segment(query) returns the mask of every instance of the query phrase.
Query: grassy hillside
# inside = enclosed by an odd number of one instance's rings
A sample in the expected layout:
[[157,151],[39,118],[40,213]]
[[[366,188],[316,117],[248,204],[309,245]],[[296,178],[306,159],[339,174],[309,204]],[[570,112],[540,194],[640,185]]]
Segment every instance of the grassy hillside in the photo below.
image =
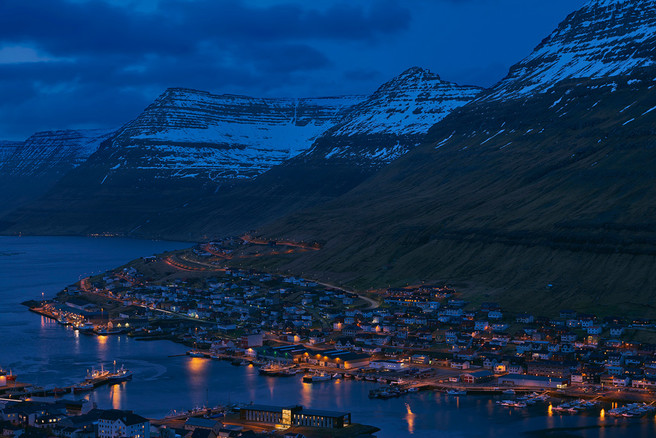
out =
[[525,101],[470,104],[452,114],[429,133],[430,141],[391,165],[344,196],[319,207],[295,214],[260,230],[266,237],[323,241],[324,250],[299,257],[259,260],[259,266],[304,273],[362,288],[428,281],[465,281],[484,289],[506,306],[518,308],[557,309],[563,306],[603,313],[623,312],[656,315],[653,303],[656,296],[656,184],[656,92],[653,88],[653,71],[644,71],[641,77],[562,83],[551,91]]

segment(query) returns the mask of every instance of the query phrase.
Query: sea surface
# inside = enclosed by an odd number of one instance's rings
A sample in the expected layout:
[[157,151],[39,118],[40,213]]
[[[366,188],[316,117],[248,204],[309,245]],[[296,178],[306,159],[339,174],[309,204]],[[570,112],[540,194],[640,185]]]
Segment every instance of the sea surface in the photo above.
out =
[[484,396],[450,396],[433,392],[421,392],[390,400],[368,400],[368,390],[377,387],[375,383],[339,380],[315,384],[303,384],[300,377],[278,378],[259,376],[253,367],[234,366],[227,362],[184,356],[186,347],[169,341],[136,341],[123,335],[104,337],[82,334],[28,311],[20,302],[52,295],[82,277],[121,265],[137,257],[190,246],[188,243],[121,239],[68,237],[0,237],[0,366],[13,371],[21,381],[39,385],[67,385],[83,380],[88,369],[123,365],[134,372],[133,380],[109,387],[102,387],[84,396],[102,408],[131,409],[146,417],[161,418],[174,410],[181,411],[197,407],[238,402],[281,405],[299,404],[311,408],[352,412],[353,421],[380,427],[379,437],[633,437],[656,436],[656,419],[626,420],[600,417],[598,412],[588,415],[549,415],[546,404],[519,410],[504,408],[494,404],[497,399]]

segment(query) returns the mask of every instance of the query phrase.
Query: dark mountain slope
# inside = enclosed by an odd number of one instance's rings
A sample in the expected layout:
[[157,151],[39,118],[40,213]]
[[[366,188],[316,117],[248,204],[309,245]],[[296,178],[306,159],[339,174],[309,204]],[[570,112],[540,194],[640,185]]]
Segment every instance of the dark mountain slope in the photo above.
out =
[[[430,133],[441,141],[420,147],[346,195],[319,208],[295,215],[263,229],[264,236],[323,241],[324,250],[295,259],[262,260],[261,265],[290,269],[362,287],[380,286],[425,280],[469,281],[503,290],[508,295],[494,297],[507,305],[531,303],[542,308],[563,303],[571,307],[586,308],[599,305],[631,307],[650,306],[656,296],[656,127],[656,95],[651,74],[640,84],[617,80],[615,92],[611,86],[596,88],[600,82],[586,82],[557,89],[553,94],[568,92],[570,99],[550,108],[556,99],[548,93],[521,105],[512,103],[483,105],[453,114]],[[437,151],[435,145],[450,137]],[[556,285],[547,291],[547,283]]]
[[101,142],[112,136],[113,130],[61,130],[59,131],[46,131],[36,133],[23,142],[0,142],[0,185],[3,189],[0,193],[0,214],[9,212],[22,205],[33,201],[45,193],[61,178],[67,173],[78,166],[97,150]]
[[[419,68],[412,68],[382,86],[370,98],[278,99],[260,99],[232,96],[216,96],[197,91],[177,89],[167,91],[137,119],[124,127],[82,166],[65,178],[43,198],[7,217],[10,224],[3,232],[54,234],[103,233],[174,239],[199,240],[243,232],[298,209],[324,202],[348,191],[388,162],[420,143],[430,127],[454,109],[465,104],[481,91],[476,87],[463,87],[440,80],[439,76]],[[322,132],[316,142],[311,141]]]
[[652,304],[656,295],[656,99],[655,38],[656,2],[594,0],[567,18],[528,58],[512,68],[509,77],[488,93],[448,116],[430,131],[426,144],[410,152],[352,191],[326,205],[291,216],[262,229],[264,236],[323,241],[325,249],[299,258],[263,259],[257,265],[307,273],[361,287],[380,286],[425,280],[468,281],[495,291],[495,299],[510,307],[558,310],[562,306],[606,312],[625,310],[656,315]]

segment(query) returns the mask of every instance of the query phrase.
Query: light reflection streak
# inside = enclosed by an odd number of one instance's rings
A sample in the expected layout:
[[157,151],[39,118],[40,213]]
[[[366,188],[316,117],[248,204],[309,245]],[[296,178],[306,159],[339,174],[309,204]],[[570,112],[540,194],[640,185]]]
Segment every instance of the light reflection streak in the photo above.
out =
[[415,415],[412,411],[410,405],[407,403],[405,403],[407,412],[405,418],[408,424],[408,431],[410,434],[414,434],[415,419]]

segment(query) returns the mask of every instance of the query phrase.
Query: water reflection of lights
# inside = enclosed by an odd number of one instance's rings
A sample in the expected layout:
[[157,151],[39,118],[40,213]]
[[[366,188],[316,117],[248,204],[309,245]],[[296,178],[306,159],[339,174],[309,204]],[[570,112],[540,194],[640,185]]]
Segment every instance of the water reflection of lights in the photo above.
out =
[[303,382],[302,384],[301,393],[301,404],[305,406],[311,406],[312,404],[312,384]]
[[123,385],[116,384],[111,386],[110,391],[110,398],[112,405],[113,409],[121,409],[121,386]]
[[408,424],[408,431],[410,434],[414,434],[415,415],[412,411],[410,405],[407,403],[405,403],[407,412],[405,418]]
[[[97,338],[98,344],[98,348],[99,352],[104,353],[107,351],[107,345],[108,337],[103,335],[98,335]],[[104,355],[103,358],[105,358]]]
[[187,369],[192,376],[197,375],[203,372],[207,367],[209,361],[206,358],[192,357],[187,361]]

